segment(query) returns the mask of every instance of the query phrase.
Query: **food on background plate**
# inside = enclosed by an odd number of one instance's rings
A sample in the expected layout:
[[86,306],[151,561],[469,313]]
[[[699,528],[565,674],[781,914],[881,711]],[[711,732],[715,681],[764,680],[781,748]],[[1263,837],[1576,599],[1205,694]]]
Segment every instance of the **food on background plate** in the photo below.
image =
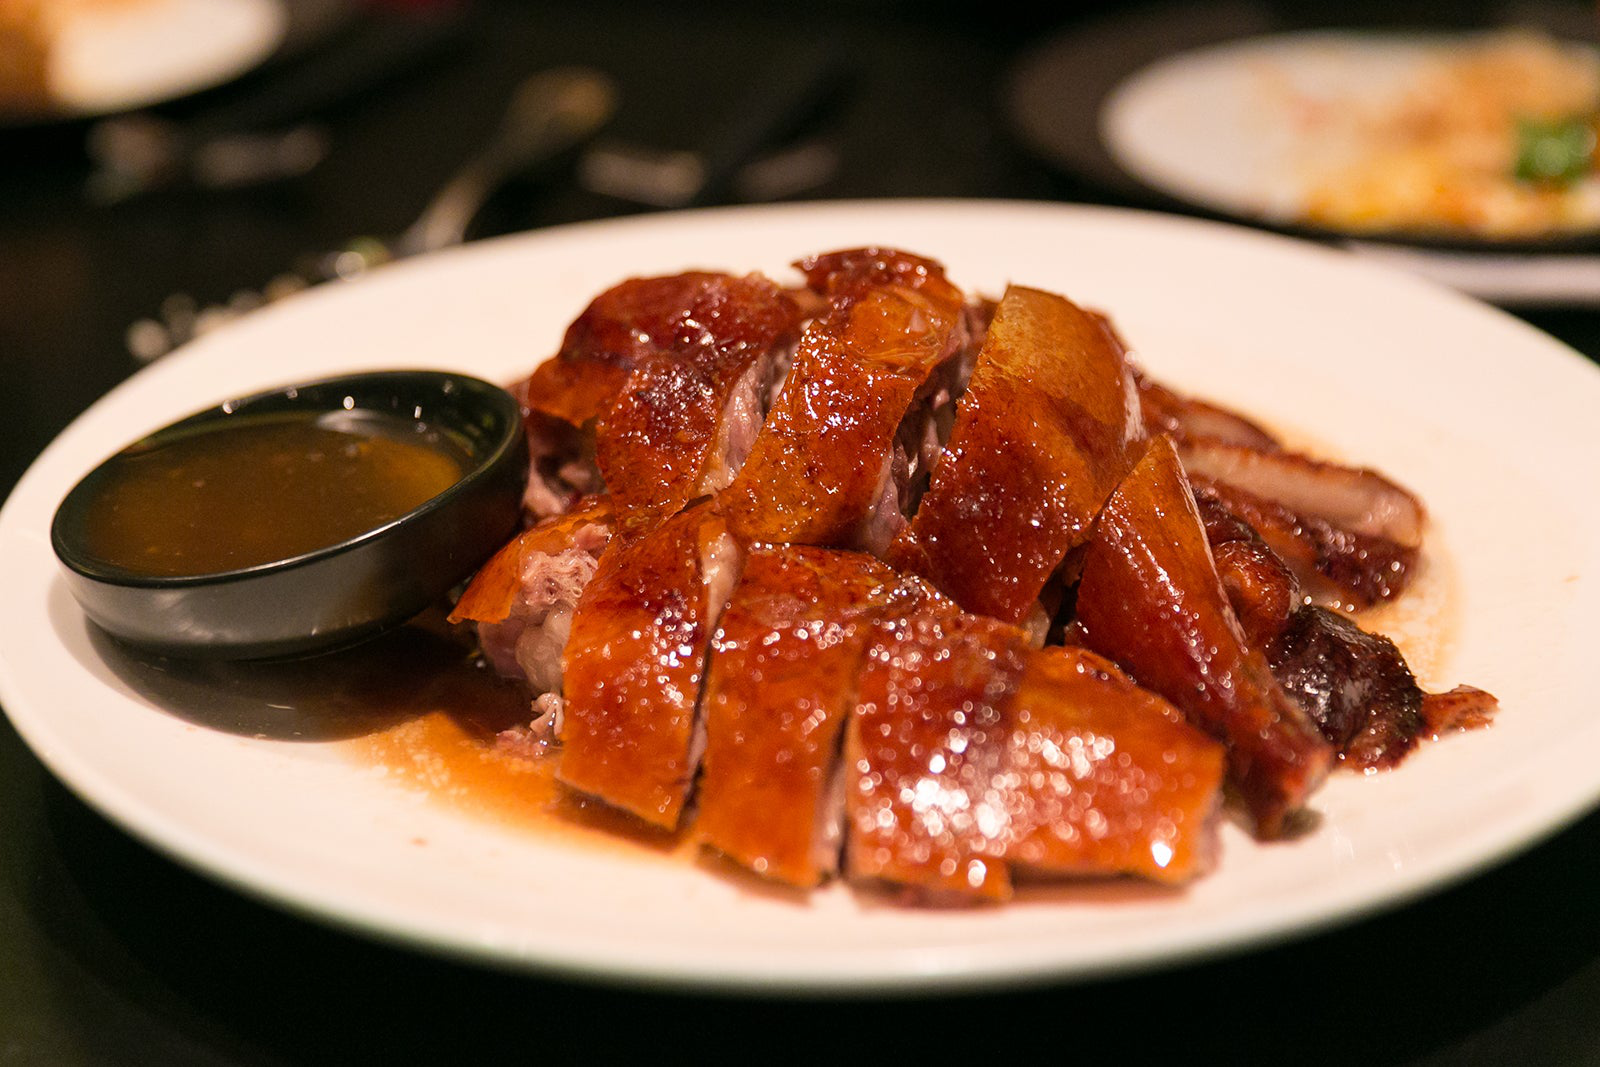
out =
[[1596,123],[1600,116],[1600,60],[1593,48],[1573,46],[1531,31],[1504,31],[1432,51],[1398,93],[1374,103],[1342,108],[1335,102],[1306,103],[1310,135],[1346,140],[1351,147],[1347,160],[1309,173],[1304,217],[1317,225],[1360,231],[1455,230],[1497,237],[1533,237],[1600,226],[1600,175],[1596,174]]
[[1120,169],[1141,182],[1193,204],[1279,225],[1301,225],[1348,234],[1493,242],[1544,240],[1591,233],[1600,228],[1600,183],[1595,138],[1600,117],[1600,53],[1593,44],[1564,40],[1531,29],[1509,28],[1472,34],[1320,30],[1247,37],[1165,57],[1134,73],[1107,95],[1099,116],[1101,141]]
[[770,880],[807,889],[833,877],[931,902],[1006,900],[1020,880],[1126,874],[1181,885],[1216,861],[1218,820],[1229,811],[1264,841],[1296,834],[1323,779],[1340,765],[1371,773],[1395,765],[1424,738],[1487,720],[1494,698],[1472,688],[1426,695],[1391,641],[1363,629],[1353,611],[1403,595],[1422,549],[1426,513],[1415,496],[1378,473],[1299,455],[1247,418],[1171,390],[1137,369],[1108,317],[1058,294],[1013,284],[996,300],[963,294],[936,260],[898,250],[860,247],[800,260],[801,285],[707,271],[627,280],[599,295],[568,329],[559,352],[521,384],[532,451],[527,528],[478,573],[450,617],[474,626],[487,659],[528,686],[532,721],[505,741],[528,759],[552,760],[563,786],[690,840]]

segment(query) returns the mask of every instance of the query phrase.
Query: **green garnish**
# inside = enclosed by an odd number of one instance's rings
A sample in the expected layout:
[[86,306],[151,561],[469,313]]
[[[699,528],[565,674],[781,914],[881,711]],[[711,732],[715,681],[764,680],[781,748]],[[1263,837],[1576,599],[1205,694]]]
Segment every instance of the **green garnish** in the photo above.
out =
[[1523,119],[1518,121],[1518,149],[1514,172],[1517,179],[1527,182],[1566,185],[1590,173],[1595,167],[1596,135],[1592,117],[1584,116],[1550,121]]

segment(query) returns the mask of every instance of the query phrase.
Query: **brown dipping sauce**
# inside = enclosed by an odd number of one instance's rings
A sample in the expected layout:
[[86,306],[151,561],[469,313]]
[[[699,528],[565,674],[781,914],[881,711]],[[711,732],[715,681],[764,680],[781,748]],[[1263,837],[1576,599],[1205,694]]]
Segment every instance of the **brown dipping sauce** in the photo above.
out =
[[109,462],[106,477],[84,512],[85,547],[98,561],[135,573],[155,577],[222,573],[291,558],[338,544],[399,518],[450,487],[468,472],[467,455],[449,437],[424,425],[395,416],[368,411],[246,415],[207,424],[187,434],[132,446]]

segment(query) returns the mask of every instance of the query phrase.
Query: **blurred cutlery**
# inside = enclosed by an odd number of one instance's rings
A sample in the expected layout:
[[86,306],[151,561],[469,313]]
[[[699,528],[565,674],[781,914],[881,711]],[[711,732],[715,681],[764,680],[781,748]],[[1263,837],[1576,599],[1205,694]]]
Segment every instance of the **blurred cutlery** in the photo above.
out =
[[794,47],[779,56],[748,95],[742,97],[725,122],[712,127],[702,145],[693,149],[671,150],[611,140],[597,142],[585,152],[579,164],[579,179],[590,191],[654,207],[677,208],[708,205],[729,199],[756,200],[776,199],[822,183],[837,169],[838,155],[832,145],[815,139],[786,144],[838,91],[847,72],[836,49],[826,44]]
[[297,61],[221,105],[179,122],[146,111],[106,118],[89,127],[85,145],[95,169],[88,180],[86,192],[95,203],[110,204],[171,184],[186,183],[205,188],[229,188],[301,176],[319,163],[329,150],[326,132],[313,120],[322,112],[411,70],[462,41],[467,24],[459,12],[447,10],[379,19],[354,33],[353,39]]
[[464,242],[468,227],[491,195],[509,178],[533,172],[593,136],[609,121],[616,109],[617,91],[611,77],[591,68],[571,67],[546,70],[530,77],[515,90],[496,134],[442,185],[416,220],[393,241],[369,237],[356,238],[337,250],[318,257],[306,270],[281,274],[260,291],[240,291],[226,303],[200,308],[192,298],[177,293],[163,302],[159,318],[142,319],[130,325],[125,339],[129,350],[141,363],[155,360],[186,341],[255,308],[317,282],[353,277],[394,259],[428,252]]

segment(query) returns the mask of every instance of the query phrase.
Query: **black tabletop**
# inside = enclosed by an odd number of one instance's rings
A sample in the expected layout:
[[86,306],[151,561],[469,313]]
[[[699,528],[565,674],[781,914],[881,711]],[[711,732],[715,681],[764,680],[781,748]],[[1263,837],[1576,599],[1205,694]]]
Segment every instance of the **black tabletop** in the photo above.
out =
[[[1113,979],[946,995],[818,999],[697,995],[495,971],[375,943],[253,901],[174,864],[127,836],[60,786],[0,719],[0,1064],[482,1062],[492,1057],[608,1062],[645,1057],[814,1061],[940,1054],[991,1062],[1031,1052],[1085,1061],[1388,1063],[1600,1063],[1600,928],[1592,904],[1600,875],[1600,815],[1591,815],[1507,862],[1405,907],[1224,958]],[[705,148],[795,53],[821,48],[842,73],[775,141],[825,148],[810,179],[776,191],[787,198],[986,197],[1126,203],[1121,193],[1037,160],[1012,136],[1004,114],[1008,73],[1043,40],[1105,14],[1042,13],[1035,5],[714,3],[659,5],[607,0],[529,4],[477,2],[345,9],[290,53],[229,85],[159,107],[157,114],[194,128],[246,112],[258,90],[322,71],[309,116],[327,136],[328,154],[304,177],[223,190],[182,183],[111,203],[87,194],[89,121],[0,128],[0,378],[8,409],[0,424],[0,494],[74,415],[140,367],[126,347],[126,329],[177,292],[220,302],[356,235],[398,233],[461,159],[494,128],[505,94],[525,75],[552,64],[593,63],[618,79],[624,104],[609,134],[652,149]],[[481,214],[473,237],[652,209],[583,185],[570,162],[511,184]],[[1600,359],[1600,308],[1524,312],[1537,326]],[[348,72],[390,42],[397,22],[426,39],[406,45],[406,63],[328,86],[329,56]],[[714,200],[751,195],[749,182],[727,184]]]

